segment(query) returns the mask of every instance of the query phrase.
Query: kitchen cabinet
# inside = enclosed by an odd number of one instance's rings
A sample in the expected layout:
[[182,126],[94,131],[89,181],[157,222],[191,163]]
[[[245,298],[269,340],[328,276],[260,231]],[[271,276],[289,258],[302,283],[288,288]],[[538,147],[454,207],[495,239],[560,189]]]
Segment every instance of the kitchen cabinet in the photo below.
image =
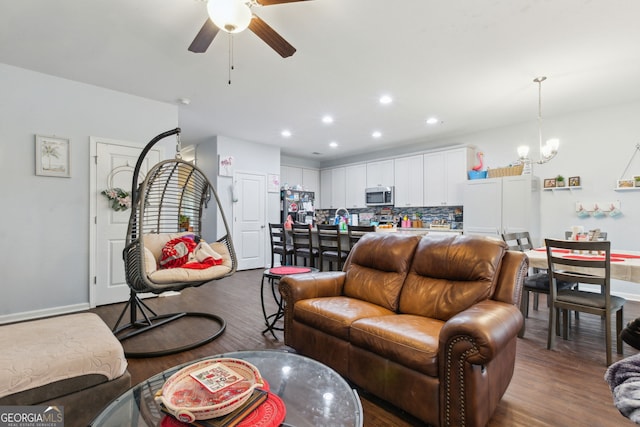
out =
[[473,159],[473,149],[466,147],[463,147],[449,150],[424,154],[424,206],[459,206],[463,204],[464,194],[464,185],[467,180],[467,172],[472,167]]
[[347,185],[346,180],[346,174],[345,167],[337,167],[339,168],[325,169],[320,172],[320,192],[321,196],[320,201],[320,208],[325,209],[336,209],[342,207],[344,208],[346,203],[346,189]]
[[528,231],[534,242],[539,242],[540,204],[539,180],[531,175],[520,175],[516,176],[466,181],[464,192],[464,234],[475,234],[491,236],[501,238],[501,233]]
[[372,187],[381,186],[389,187],[394,186],[394,160],[392,159],[372,162],[366,163],[366,188]]
[[423,200],[424,187],[423,170],[423,155],[412,156],[394,159],[394,175],[395,197],[395,206],[399,208],[408,207],[420,207],[424,205]]
[[367,174],[366,169],[366,164],[361,164],[345,166],[345,179],[346,183],[345,196],[345,206],[347,209],[356,208],[362,208],[366,207],[365,191],[366,185],[366,178]]
[[301,185],[308,191],[318,192],[320,188],[319,181],[319,171],[315,169],[284,165],[281,165],[280,172],[280,181],[282,185],[287,184],[292,188],[297,185]]
[[307,191],[311,191],[317,194],[320,190],[319,179],[319,170],[315,169],[302,168],[302,184]]
[[298,184],[302,184],[302,168],[283,165],[281,165],[280,172],[280,182],[282,186],[286,184],[291,188]]

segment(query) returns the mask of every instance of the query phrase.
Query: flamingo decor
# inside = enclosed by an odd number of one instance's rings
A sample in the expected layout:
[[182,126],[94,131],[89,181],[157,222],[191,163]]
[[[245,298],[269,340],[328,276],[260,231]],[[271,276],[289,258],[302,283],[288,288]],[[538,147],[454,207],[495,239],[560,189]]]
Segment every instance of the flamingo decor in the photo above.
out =
[[483,166],[483,152],[478,152],[477,155],[478,161],[479,163],[472,168],[472,170],[477,171],[478,171],[482,170]]

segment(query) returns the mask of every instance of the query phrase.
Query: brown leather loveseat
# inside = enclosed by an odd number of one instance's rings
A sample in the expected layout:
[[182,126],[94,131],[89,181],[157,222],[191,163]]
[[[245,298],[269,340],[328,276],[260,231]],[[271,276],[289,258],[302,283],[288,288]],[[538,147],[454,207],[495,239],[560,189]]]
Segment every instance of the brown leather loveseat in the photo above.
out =
[[341,271],[285,276],[280,283],[280,291],[285,301],[285,344],[331,367],[359,387],[391,403],[433,426],[485,426],[509,385],[514,369],[517,335],[524,321],[518,307],[528,260],[522,253],[509,251],[502,241],[476,236],[421,237],[396,233],[369,233],[354,247]]

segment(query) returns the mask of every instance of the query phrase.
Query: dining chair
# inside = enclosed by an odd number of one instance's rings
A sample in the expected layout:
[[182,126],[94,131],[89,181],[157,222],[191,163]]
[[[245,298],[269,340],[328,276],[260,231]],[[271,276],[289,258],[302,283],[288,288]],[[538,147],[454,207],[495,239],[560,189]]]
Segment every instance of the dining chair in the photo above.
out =
[[349,245],[349,249],[350,251],[353,247],[360,239],[364,234],[371,232],[375,232],[375,226],[372,225],[368,226],[359,226],[347,225]]
[[[618,354],[622,354],[622,341],[620,337],[623,321],[623,310],[625,299],[611,294],[610,290],[611,260],[610,241],[573,241],[545,239],[547,255],[549,276],[551,281],[550,293],[551,305],[549,312],[548,349],[554,348],[556,334],[551,332],[555,330],[559,309],[563,314],[563,338],[568,339],[568,310],[598,315],[604,318],[607,366],[612,363],[611,343],[612,345],[611,318],[612,314],[616,312],[616,345]],[[600,286],[602,293],[576,289],[558,289],[558,281],[576,282]],[[587,251],[585,255],[581,251]]]
[[329,270],[333,270],[333,263],[337,263],[337,270],[341,270],[342,266],[348,255],[348,250],[342,250],[340,230],[339,225],[335,224],[317,224],[317,231],[319,258],[319,269],[324,272],[324,263],[327,262],[329,266]]
[[[528,275],[523,282],[523,291],[521,299],[520,308],[522,314],[525,319],[529,317],[529,300],[530,292],[534,297],[534,310],[538,310],[539,302],[539,294],[549,295],[550,281],[548,273],[537,268],[533,268],[533,274]],[[515,232],[513,233],[503,233],[502,238],[508,246],[508,250],[521,251],[533,250],[534,248],[529,232]],[[560,282],[561,289],[572,288],[576,283]],[[525,325],[523,325],[519,334],[520,338],[524,337]],[[547,305],[549,305],[549,300],[547,299]],[[557,332],[560,331],[558,326]]]
[[271,267],[275,267],[275,254],[280,255],[281,265],[287,265],[291,264],[291,259],[294,253],[294,248],[290,241],[289,234],[284,224],[279,224],[269,223],[269,227],[271,246]]
[[294,252],[293,256],[294,260],[294,265],[298,265],[298,258],[303,258],[304,266],[307,266],[307,259],[310,267],[315,268],[315,260],[319,255],[318,249],[313,246],[312,230],[310,224],[303,224],[293,223],[291,231],[291,238]]

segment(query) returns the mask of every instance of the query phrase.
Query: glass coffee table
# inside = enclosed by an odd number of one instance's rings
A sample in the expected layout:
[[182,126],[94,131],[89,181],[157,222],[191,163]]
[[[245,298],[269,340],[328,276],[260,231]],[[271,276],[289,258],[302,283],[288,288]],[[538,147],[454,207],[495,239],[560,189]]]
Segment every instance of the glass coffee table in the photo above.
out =
[[[259,351],[243,351],[226,353],[206,358],[230,357],[244,360],[256,366],[265,380],[269,383],[271,392],[276,394],[283,400],[286,410],[286,417],[282,426],[311,427],[328,426],[363,427],[363,413],[359,396],[339,374],[327,366],[304,356],[277,350],[261,350]],[[155,394],[169,377],[180,369],[198,361],[191,361],[157,374],[135,386],[116,399],[97,416],[89,426],[95,427],[150,426],[159,426],[164,416],[154,398]]]

